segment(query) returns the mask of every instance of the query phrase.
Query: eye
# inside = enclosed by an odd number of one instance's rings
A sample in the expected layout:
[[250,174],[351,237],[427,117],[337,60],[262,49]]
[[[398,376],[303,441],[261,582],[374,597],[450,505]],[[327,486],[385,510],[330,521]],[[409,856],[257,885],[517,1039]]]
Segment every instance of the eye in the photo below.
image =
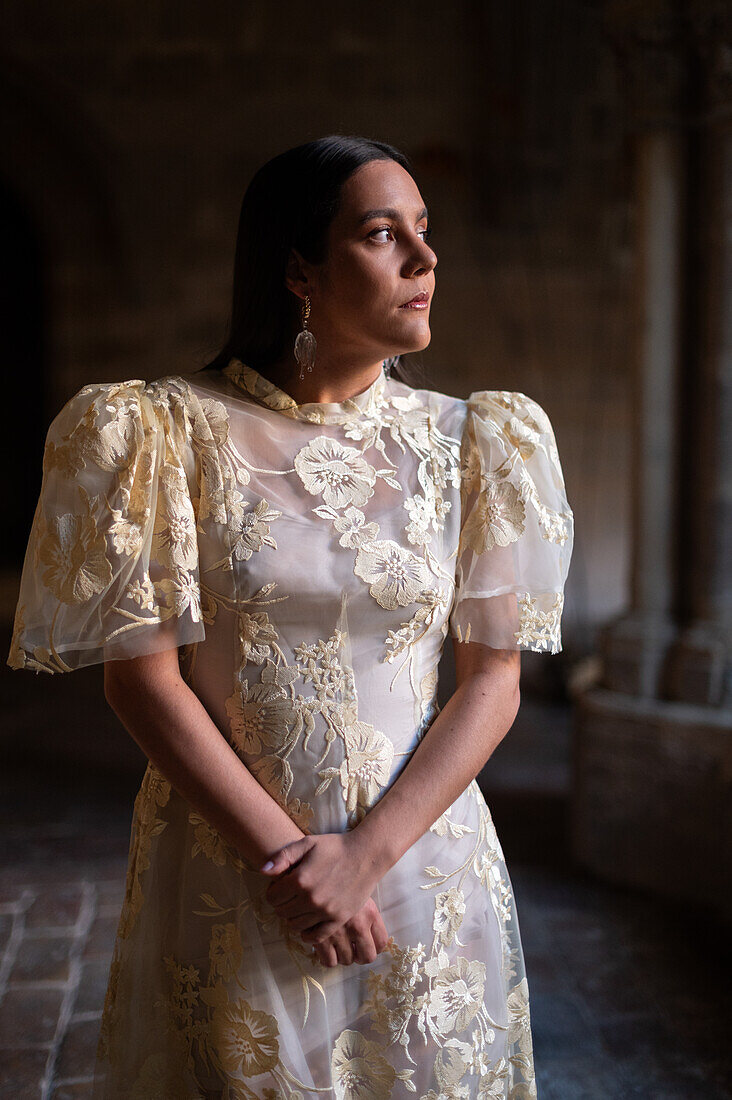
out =
[[[368,236],[373,237],[377,234],[382,233],[393,233],[393,228],[390,226],[382,226],[372,231]],[[422,234],[422,239],[425,241],[429,240],[432,233],[432,226],[427,226],[426,228],[418,230],[418,233]]]
[[393,231],[391,226],[382,226],[372,231],[368,236],[373,237],[379,233],[389,233],[393,232]]

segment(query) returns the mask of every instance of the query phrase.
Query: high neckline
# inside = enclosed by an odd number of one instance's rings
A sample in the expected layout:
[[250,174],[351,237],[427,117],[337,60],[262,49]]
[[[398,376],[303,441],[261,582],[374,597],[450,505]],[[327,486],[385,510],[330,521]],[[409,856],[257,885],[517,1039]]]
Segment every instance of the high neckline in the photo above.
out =
[[246,392],[259,403],[292,418],[318,423],[342,423],[361,416],[368,416],[376,412],[384,402],[387,380],[383,369],[366,389],[340,402],[309,402],[298,404],[294,398],[255,369],[236,358],[232,358],[221,370],[232,382]]

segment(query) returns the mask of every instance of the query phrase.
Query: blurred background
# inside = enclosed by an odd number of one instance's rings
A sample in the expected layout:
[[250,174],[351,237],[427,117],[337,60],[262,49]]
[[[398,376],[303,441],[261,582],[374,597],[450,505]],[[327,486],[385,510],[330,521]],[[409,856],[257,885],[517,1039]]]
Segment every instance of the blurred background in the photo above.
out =
[[[386,140],[408,153],[430,212],[438,264],[430,347],[418,358],[433,388],[462,397],[479,388],[521,390],[541,403],[552,420],[577,528],[558,656],[523,654],[523,702],[516,723],[479,776],[512,874],[527,962],[539,1098],[731,1097],[729,931],[732,916],[732,10],[726,2],[471,0],[414,5],[160,0],[95,3],[6,0],[0,81],[0,193],[4,419],[1,437],[7,529],[0,545],[0,614],[7,655],[23,556],[40,485],[43,445],[49,422],[84,384],[191,372],[214,356],[225,339],[239,204],[258,165],[293,144],[334,132]],[[0,1096],[75,1100],[91,1095],[89,1075],[123,889],[132,805],[146,760],[104,701],[102,667],[42,678],[3,666],[0,917]],[[442,700],[453,690],[452,653],[447,648],[441,671]]]

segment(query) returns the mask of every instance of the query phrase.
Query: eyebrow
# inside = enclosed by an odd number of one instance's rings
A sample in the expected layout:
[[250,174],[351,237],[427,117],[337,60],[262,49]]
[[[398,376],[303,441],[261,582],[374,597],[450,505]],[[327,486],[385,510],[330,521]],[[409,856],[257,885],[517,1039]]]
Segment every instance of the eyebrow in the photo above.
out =
[[[358,224],[360,225],[372,219],[379,217],[388,217],[394,220],[399,220],[400,216],[399,211],[393,208],[377,208],[369,211],[360,217]],[[418,221],[425,218],[429,219],[428,211],[425,205],[419,213],[416,219]]]

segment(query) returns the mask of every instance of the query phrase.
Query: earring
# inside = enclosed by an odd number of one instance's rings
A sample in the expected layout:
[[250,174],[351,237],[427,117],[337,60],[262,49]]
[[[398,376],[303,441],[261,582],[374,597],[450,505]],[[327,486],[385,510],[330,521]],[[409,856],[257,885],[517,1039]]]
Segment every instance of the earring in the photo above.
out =
[[314,362],[317,343],[313,333],[307,328],[310,311],[310,298],[306,294],[301,309],[301,315],[303,328],[297,335],[294,346],[294,355],[301,368],[299,378],[304,380],[304,372],[303,368],[306,364],[308,371],[312,371]]
[[386,377],[390,377],[394,368],[399,362],[400,356],[398,355],[384,359],[383,364],[383,370]]

